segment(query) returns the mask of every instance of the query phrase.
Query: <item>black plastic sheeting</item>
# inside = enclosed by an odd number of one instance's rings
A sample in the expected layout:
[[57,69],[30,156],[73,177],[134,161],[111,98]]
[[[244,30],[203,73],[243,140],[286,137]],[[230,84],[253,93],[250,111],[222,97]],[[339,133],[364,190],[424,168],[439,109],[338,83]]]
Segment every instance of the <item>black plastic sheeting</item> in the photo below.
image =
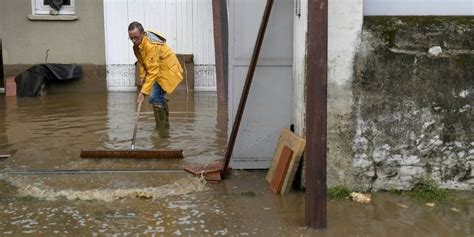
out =
[[39,64],[33,66],[26,71],[20,74],[15,78],[17,90],[17,97],[35,97],[40,95],[42,87],[46,84],[55,81],[60,81],[81,78],[82,74],[81,66],[74,64]]
[[65,5],[65,1],[63,0],[46,0],[45,2],[52,8],[53,8],[58,11],[59,11],[61,7],[62,7],[64,3]]

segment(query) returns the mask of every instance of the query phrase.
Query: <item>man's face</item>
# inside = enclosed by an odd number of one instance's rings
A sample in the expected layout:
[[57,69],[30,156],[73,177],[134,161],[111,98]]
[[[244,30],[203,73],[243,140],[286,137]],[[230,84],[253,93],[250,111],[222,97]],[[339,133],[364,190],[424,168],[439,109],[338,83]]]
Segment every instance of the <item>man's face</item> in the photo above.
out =
[[129,37],[131,41],[132,41],[135,46],[139,46],[141,44],[144,34],[144,32],[142,32],[140,33],[139,29],[136,28],[131,31],[128,31]]

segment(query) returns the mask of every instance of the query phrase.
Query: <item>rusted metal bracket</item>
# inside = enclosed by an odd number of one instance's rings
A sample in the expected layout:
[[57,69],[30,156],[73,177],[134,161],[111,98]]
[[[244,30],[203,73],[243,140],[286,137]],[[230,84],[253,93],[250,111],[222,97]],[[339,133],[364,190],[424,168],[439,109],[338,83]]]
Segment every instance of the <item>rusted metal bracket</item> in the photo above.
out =
[[221,178],[221,173],[223,165],[221,162],[215,162],[217,163],[213,163],[204,165],[197,165],[189,164],[184,166],[184,170],[188,172],[197,176],[201,176],[207,181],[212,181],[217,182],[221,181],[222,177]]

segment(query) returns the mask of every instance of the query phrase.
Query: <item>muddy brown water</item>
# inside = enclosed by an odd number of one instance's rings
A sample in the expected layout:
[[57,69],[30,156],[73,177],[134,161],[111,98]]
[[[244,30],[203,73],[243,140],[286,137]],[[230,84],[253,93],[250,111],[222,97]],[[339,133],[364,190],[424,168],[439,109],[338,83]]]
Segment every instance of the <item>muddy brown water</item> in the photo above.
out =
[[[18,170],[33,169],[118,169],[127,168],[148,169],[161,168],[165,165],[174,168],[180,167],[181,163],[175,161],[149,162],[136,162],[132,160],[110,161],[83,160],[79,156],[81,149],[130,149],[133,128],[136,117],[135,93],[119,93],[95,94],[51,95],[41,98],[23,98],[1,97],[0,119],[3,125],[0,129],[0,151],[16,150],[15,157],[0,165],[4,165],[6,169]],[[184,149],[186,162],[201,162],[205,160],[216,160],[221,159],[225,152],[227,123],[226,116],[227,110],[225,106],[218,106],[216,97],[214,93],[196,93],[194,94],[174,94],[170,99],[170,115],[171,127],[169,139],[160,139],[154,129],[154,119],[152,109],[148,104],[143,106],[136,141],[136,149],[159,149],[163,148],[176,149]]]
[[0,151],[16,151],[12,157],[0,161],[0,236],[134,236],[138,234],[146,236],[388,236],[474,236],[474,194],[467,192],[459,194],[456,200],[435,203],[434,207],[426,206],[424,202],[390,193],[375,193],[371,204],[362,204],[346,200],[328,200],[328,229],[312,230],[304,227],[304,192],[295,190],[282,197],[271,193],[265,180],[266,171],[232,171],[229,178],[219,184],[209,184],[182,171],[183,163],[206,163],[222,159],[225,152],[227,124],[227,107],[218,105],[215,93],[177,94],[170,98],[171,116],[171,139],[160,139],[154,131],[154,121],[150,106],[144,107],[137,139],[137,148],[178,148],[184,150],[186,158],[180,161],[86,160],[79,158],[80,150],[97,148],[118,149],[129,148],[135,115],[135,93],[49,95],[42,98],[14,98],[0,97]]

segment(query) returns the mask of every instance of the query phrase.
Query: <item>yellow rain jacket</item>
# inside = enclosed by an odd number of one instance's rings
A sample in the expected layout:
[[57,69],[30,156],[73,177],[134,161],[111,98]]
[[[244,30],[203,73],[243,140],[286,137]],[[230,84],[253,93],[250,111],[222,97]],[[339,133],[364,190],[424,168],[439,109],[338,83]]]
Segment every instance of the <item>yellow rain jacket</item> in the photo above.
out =
[[147,31],[140,45],[132,47],[139,64],[139,74],[140,78],[145,78],[141,91],[141,93],[148,95],[150,94],[154,83],[156,80],[166,93],[171,93],[183,79],[183,70],[174,52],[166,43],[166,39],[156,32],[151,31]]

